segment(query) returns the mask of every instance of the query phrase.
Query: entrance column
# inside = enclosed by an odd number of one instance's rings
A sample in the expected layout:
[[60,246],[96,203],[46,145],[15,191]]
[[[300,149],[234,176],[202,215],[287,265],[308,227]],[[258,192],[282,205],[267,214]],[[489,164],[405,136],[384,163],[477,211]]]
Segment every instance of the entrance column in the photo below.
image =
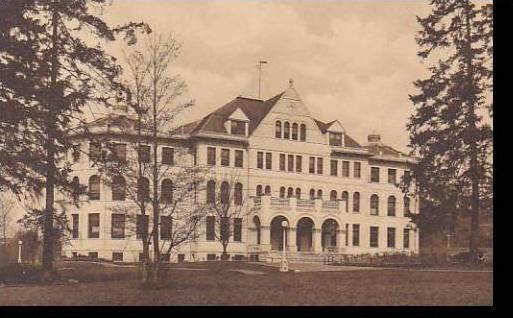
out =
[[287,248],[288,251],[296,252],[297,251],[296,240],[296,232],[297,234],[296,228],[290,227],[288,229]]
[[312,229],[313,239],[313,251],[317,253],[323,252],[322,251],[322,233],[321,229],[315,228]]
[[270,232],[270,226],[267,226],[261,225],[260,229],[261,233],[261,249],[265,251],[269,251],[271,249]]

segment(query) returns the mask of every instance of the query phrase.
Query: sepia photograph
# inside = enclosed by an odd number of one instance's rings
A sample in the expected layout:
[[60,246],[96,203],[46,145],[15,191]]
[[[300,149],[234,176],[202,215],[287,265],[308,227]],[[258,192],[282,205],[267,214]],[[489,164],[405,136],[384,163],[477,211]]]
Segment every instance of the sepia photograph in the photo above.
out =
[[93,0],[0,0],[0,306],[493,306],[494,113],[493,108],[494,3],[490,0]]

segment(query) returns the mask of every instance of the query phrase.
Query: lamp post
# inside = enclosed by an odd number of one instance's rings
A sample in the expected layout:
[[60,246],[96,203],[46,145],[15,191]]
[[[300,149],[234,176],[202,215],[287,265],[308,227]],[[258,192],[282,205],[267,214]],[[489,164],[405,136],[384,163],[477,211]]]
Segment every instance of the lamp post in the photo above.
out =
[[280,272],[288,272],[288,263],[286,259],[286,232],[288,225],[288,223],[285,219],[281,224],[283,228],[283,242],[282,257],[280,269]]
[[18,242],[18,258],[17,263],[20,264],[22,263],[21,255],[21,251],[23,242],[20,239]]

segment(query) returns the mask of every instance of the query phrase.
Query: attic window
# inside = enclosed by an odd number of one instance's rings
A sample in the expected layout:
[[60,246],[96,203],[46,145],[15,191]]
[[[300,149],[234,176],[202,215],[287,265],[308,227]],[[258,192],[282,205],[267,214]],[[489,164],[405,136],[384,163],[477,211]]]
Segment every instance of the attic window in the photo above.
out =
[[336,146],[341,147],[342,145],[342,133],[338,133],[330,132],[329,135],[329,142],[330,146]]
[[240,135],[245,136],[246,134],[246,122],[243,121],[231,120],[231,134],[236,135]]

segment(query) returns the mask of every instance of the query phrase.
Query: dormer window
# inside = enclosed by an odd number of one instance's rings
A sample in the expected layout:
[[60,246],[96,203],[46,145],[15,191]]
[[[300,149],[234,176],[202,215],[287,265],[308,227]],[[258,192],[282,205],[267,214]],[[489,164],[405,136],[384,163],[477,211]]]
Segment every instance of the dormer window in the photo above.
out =
[[342,147],[342,133],[329,132],[329,145],[332,146]]
[[238,135],[245,136],[246,134],[246,122],[242,121],[234,120],[232,118],[231,123],[231,134],[234,135]]

